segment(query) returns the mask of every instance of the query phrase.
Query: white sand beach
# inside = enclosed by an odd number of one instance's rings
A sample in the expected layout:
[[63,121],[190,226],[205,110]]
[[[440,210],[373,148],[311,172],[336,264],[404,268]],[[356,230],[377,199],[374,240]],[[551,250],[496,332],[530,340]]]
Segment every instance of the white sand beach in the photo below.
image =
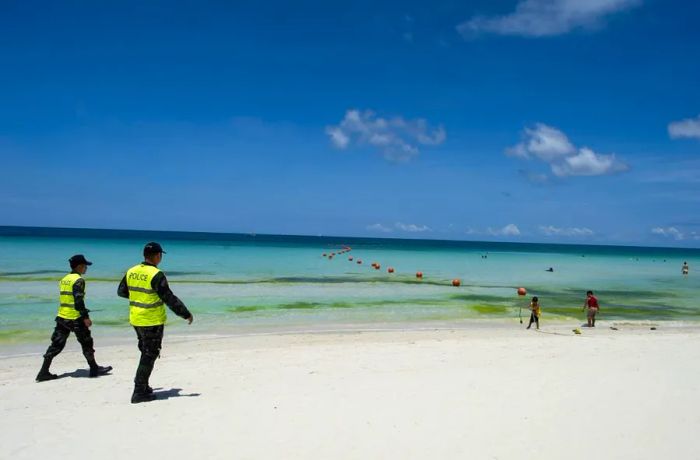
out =
[[34,383],[44,346],[35,346],[38,352],[0,358],[0,431],[3,435],[2,457],[15,459],[56,458],[86,458],[357,459],[659,459],[694,459],[700,451],[700,329],[693,326],[679,327],[619,324],[613,331],[605,321],[577,336],[571,332],[572,324],[546,325],[541,332],[525,331],[517,323],[504,323],[433,328],[429,325],[401,330],[244,335],[227,337],[177,337],[166,334],[163,352],[150,381],[162,399],[132,406],[129,401],[138,352],[134,340],[105,346],[97,346],[98,362],[114,366],[114,374],[90,380],[75,338],[55,361],[51,371],[71,375],[46,383]]

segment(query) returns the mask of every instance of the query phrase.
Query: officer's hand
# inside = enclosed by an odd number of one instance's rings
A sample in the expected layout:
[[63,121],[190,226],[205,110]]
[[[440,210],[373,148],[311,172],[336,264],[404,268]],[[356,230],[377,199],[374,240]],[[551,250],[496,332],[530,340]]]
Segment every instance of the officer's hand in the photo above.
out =
[[89,328],[90,327],[92,326],[92,322],[90,318],[85,318],[84,321],[85,326]]
[[191,324],[193,321],[193,315],[191,315],[185,320],[189,323],[187,324]]

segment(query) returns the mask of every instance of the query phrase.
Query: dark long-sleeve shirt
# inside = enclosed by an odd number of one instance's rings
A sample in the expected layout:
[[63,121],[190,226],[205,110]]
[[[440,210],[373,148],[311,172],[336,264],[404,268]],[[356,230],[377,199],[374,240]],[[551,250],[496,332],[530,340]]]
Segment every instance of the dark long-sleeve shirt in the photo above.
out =
[[[170,290],[168,282],[163,272],[161,271],[152,278],[151,287],[165,304],[177,315],[185,319],[189,318],[191,314],[183,302]],[[126,274],[121,281],[118,288],[117,293],[120,297],[129,298],[129,291],[126,276]],[[154,266],[147,262],[142,262],[146,265]]]
[[86,308],[84,300],[85,294],[85,282],[82,277],[77,279],[73,285],[72,291],[74,299],[74,307],[79,313],[81,319],[89,319],[89,310]]

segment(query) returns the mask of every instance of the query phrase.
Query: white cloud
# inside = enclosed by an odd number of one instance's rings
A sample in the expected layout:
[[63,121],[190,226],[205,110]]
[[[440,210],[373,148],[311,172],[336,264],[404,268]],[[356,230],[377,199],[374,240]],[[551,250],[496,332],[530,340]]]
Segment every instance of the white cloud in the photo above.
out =
[[593,176],[609,174],[628,170],[628,166],[616,160],[614,154],[610,155],[597,154],[590,149],[585,147],[580,149],[577,155],[564,158],[562,162],[551,164],[552,172],[559,177],[570,176]]
[[576,150],[564,133],[557,129],[546,125],[542,123],[537,123],[534,128],[525,128],[523,133],[524,141],[506,151],[508,155],[524,158],[529,158],[534,157],[546,162],[550,162],[574,153]]
[[369,225],[365,228],[370,231],[374,231],[386,233],[389,233],[393,231],[391,227],[387,227],[379,223]]
[[[525,159],[536,159],[548,164],[553,174],[559,177],[574,176],[593,176],[611,174],[628,170],[628,165],[616,159],[614,154],[609,155],[599,154],[587,147],[577,148],[572,144],[564,133],[556,128],[538,122],[534,127],[523,129],[523,141],[516,145],[505,150],[507,155]],[[545,181],[540,175],[539,182]]]
[[395,227],[403,231],[410,232],[423,232],[432,230],[427,226],[423,225],[409,224],[405,224],[400,222],[396,222],[398,223],[395,223]]
[[683,138],[696,138],[700,139],[700,114],[698,117],[693,119],[691,118],[673,122],[668,125],[668,130],[670,137],[674,139]]
[[519,236],[521,233],[518,227],[514,224],[509,224],[499,229],[494,229],[490,227],[487,229],[487,233],[491,235],[498,236]]
[[349,145],[350,139],[340,128],[336,127],[330,127],[326,129],[326,133],[330,136],[332,142],[337,148],[344,149]]
[[601,24],[603,17],[619,11],[625,10],[640,4],[642,0],[520,0],[512,13],[501,16],[476,16],[457,26],[458,32],[467,38],[476,34],[485,33],[534,37],[554,36],[567,33],[577,28],[590,28]]
[[369,145],[379,150],[387,160],[398,162],[408,161],[419,154],[419,145],[431,146],[438,145],[444,142],[447,134],[442,126],[435,128],[430,127],[425,119],[407,120],[401,117],[387,118],[377,117],[373,111],[348,110],[340,124],[333,126],[327,126],[325,131],[334,146],[340,149],[345,149],[353,145]]
[[553,226],[540,226],[539,228],[541,232],[547,236],[555,236],[578,237],[586,237],[593,236],[594,232],[590,229],[585,227],[574,227],[562,228]]
[[675,227],[656,227],[651,229],[651,233],[659,235],[666,237],[672,238],[679,241],[685,239],[684,233],[679,230]]

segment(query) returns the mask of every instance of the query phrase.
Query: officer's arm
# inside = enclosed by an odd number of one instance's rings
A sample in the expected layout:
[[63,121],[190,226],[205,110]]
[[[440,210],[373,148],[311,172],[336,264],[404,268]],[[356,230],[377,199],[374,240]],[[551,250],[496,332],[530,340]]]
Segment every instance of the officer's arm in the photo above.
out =
[[85,290],[85,281],[82,279],[78,279],[74,284],[72,290],[74,298],[74,304],[75,308],[80,314],[80,319],[89,319],[89,311],[86,307],[84,302]]
[[157,273],[151,281],[151,285],[163,302],[177,315],[185,319],[191,318],[191,314],[183,302],[176,296],[172,292],[169,287],[169,285],[165,276],[162,272]]
[[126,277],[125,275],[119,284],[117,292],[118,296],[125,298],[129,298],[129,292]]

